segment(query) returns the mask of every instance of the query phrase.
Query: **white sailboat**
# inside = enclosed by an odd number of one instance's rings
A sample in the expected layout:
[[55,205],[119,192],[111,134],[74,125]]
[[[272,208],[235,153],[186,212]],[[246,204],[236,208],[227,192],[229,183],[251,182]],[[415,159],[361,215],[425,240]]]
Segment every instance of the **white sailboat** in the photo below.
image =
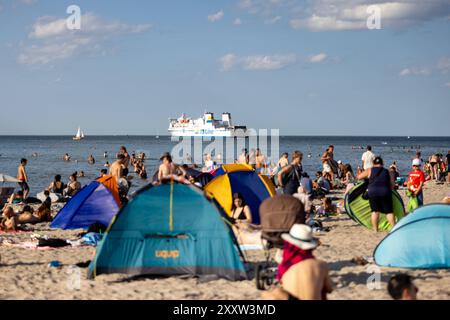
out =
[[84,139],[84,133],[81,129],[79,125],[78,130],[76,134],[73,138],[73,140],[80,140]]

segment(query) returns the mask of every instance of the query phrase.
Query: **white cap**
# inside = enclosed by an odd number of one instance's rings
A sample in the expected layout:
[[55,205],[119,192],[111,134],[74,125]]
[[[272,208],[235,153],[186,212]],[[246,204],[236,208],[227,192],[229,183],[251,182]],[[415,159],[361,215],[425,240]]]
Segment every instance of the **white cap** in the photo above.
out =
[[413,159],[412,164],[412,166],[421,166],[421,160],[416,158],[417,159]]

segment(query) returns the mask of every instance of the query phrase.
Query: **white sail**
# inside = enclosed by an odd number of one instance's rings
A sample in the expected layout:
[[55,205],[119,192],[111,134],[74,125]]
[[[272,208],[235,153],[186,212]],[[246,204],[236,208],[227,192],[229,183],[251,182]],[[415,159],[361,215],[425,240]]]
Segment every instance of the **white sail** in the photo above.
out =
[[84,138],[84,133],[85,132],[81,131],[81,138]]
[[78,138],[82,137],[81,129],[79,126],[77,133],[75,137]]

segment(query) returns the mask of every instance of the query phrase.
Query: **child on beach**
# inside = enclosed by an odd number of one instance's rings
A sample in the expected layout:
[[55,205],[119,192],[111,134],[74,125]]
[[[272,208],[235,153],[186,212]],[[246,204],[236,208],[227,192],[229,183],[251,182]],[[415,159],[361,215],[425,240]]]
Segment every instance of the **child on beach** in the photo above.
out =
[[414,159],[412,164],[413,170],[410,172],[407,185],[408,190],[411,196],[417,198],[418,203],[419,207],[423,205],[423,186],[425,181],[425,177],[424,173],[420,168],[420,160],[418,159]]
[[331,215],[339,214],[340,213],[336,205],[333,204],[331,198],[328,198],[326,197],[322,199],[322,205],[317,207],[316,209],[316,213],[318,217],[322,217],[323,216],[327,217]]

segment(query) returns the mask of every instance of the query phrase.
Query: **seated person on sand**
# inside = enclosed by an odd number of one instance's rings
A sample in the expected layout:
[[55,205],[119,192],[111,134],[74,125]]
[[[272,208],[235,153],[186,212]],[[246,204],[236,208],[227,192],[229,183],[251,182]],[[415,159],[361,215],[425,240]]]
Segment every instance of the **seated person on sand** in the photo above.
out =
[[319,245],[318,239],[314,239],[311,227],[301,224],[294,224],[288,234],[281,234],[284,241],[283,255],[283,259],[278,268],[277,278],[280,282],[281,286],[271,291],[267,291],[262,294],[262,299],[289,300],[327,300],[327,294],[332,292],[332,283],[328,272],[328,268],[326,263],[315,258],[312,251]]
[[47,189],[48,191],[53,193],[62,195],[66,186],[61,180],[61,174],[60,176],[59,174],[55,176],[53,182],[51,182]]
[[299,186],[301,187],[298,187],[297,193],[293,194],[293,196],[301,201],[304,207],[304,210],[307,215],[311,214],[312,206],[311,196],[307,193],[303,185]]
[[250,209],[248,205],[246,205],[245,201],[241,194],[237,193],[233,193],[233,202],[231,212],[231,220],[233,224],[234,225],[238,228],[245,228],[252,223],[252,218]]
[[315,191],[315,194],[320,197],[325,195],[329,193],[331,189],[331,184],[329,180],[325,177],[323,176],[321,171],[317,171],[316,175],[316,179],[313,183],[313,187]]
[[80,189],[81,191],[81,186],[80,182],[77,181],[77,172],[75,172],[69,177],[69,181],[67,185],[67,187],[64,191],[64,195],[67,197],[73,197]]
[[0,230],[5,231],[15,231],[16,229],[16,218],[15,220],[16,215],[12,207],[7,206],[9,207],[5,207],[3,211],[2,216],[0,223]]
[[8,200],[7,204],[20,204],[24,202],[24,195],[22,190],[20,190],[16,193],[13,193]]
[[395,300],[417,300],[418,289],[413,282],[412,277],[406,274],[397,274],[390,279],[388,283],[388,291],[391,297]]
[[327,217],[331,215],[340,214],[340,210],[338,209],[336,205],[333,204],[331,198],[324,197],[322,200],[322,205],[318,206],[317,211],[316,209],[317,216],[322,217],[320,216],[325,216]]

